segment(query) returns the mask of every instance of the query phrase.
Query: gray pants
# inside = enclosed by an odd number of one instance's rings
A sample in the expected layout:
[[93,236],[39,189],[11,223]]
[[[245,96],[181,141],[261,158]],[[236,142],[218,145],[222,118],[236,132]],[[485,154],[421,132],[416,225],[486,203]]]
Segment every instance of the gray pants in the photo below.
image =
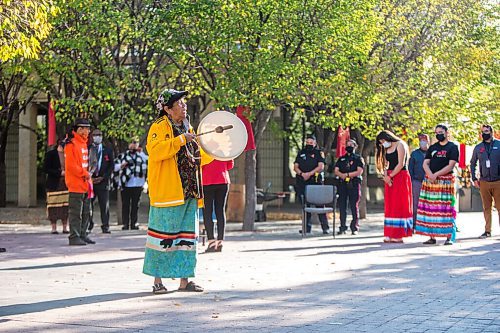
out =
[[70,232],[69,239],[77,238],[85,238],[87,235],[87,230],[90,219],[90,200],[87,193],[75,193],[69,192],[69,218]]
[[413,208],[413,226],[415,230],[416,221],[418,206],[418,202],[422,185],[422,181],[414,180],[412,180],[412,188]]

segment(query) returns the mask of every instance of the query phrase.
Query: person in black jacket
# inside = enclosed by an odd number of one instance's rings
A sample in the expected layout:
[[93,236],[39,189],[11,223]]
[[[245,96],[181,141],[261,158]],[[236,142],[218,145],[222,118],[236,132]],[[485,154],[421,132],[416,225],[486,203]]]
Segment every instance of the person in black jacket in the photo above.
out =
[[347,217],[347,202],[349,201],[352,216],[352,220],[350,227],[352,235],[357,235],[359,228],[359,205],[361,190],[362,175],[364,168],[364,162],[362,157],[354,152],[358,146],[355,140],[350,139],[346,145],[346,154],[340,157],[336,162],[334,170],[335,175],[339,178],[339,184],[338,188],[340,217],[341,225],[338,232],[339,235],[346,234],[347,227],[346,223]]
[[63,233],[65,234],[69,233],[68,228],[68,217],[69,193],[65,183],[64,158],[64,152],[61,144],[63,140],[58,140],[58,143],[55,145],[46,153],[44,163],[44,170],[47,174],[46,184],[47,202],[47,211],[48,219],[51,223],[52,229],[51,234],[58,234],[56,223],[59,218],[63,225]]
[[[103,134],[101,130],[95,129],[92,133],[92,143],[89,147],[89,158],[95,161],[94,169],[92,175],[92,179],[94,196],[91,200],[92,212],[94,211],[94,203],[96,198],[98,199],[99,203],[102,226],[101,224],[102,233],[110,233],[109,226],[109,201],[110,181],[114,166],[113,162],[114,158],[112,149],[103,145]],[[91,214],[89,226],[89,231],[94,227],[93,212]]]
[[[313,135],[308,135],[306,139],[306,144],[304,149],[300,150],[294,162],[294,170],[296,173],[296,192],[298,197],[302,200],[305,193],[305,187],[308,185],[319,185],[323,183],[323,173],[325,160],[323,152],[316,146],[316,137]],[[318,214],[318,218],[320,222],[324,234],[329,234],[329,227],[326,214]],[[306,219],[306,233],[311,233],[312,223],[311,218],[311,214],[307,212]],[[302,229],[298,231],[302,234]]]

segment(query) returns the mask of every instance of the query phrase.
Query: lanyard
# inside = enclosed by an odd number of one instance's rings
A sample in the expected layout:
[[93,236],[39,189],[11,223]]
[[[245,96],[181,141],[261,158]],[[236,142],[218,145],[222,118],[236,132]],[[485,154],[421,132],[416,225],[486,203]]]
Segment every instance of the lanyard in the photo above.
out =
[[493,139],[489,145],[488,144],[489,148],[483,141],[483,145],[485,146],[485,152],[486,150],[488,160],[490,159],[491,149],[492,151],[493,147],[495,141]]

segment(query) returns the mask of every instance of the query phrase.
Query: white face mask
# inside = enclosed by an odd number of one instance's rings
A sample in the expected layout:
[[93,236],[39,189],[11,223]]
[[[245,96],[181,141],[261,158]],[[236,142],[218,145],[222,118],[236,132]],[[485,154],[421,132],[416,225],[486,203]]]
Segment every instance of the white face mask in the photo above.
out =
[[383,143],[382,146],[387,149],[387,148],[391,147],[391,142],[387,142],[387,141]]
[[102,142],[102,136],[93,136],[93,142],[96,144],[101,144]]
[[428,144],[428,142],[426,141],[420,141],[419,144],[421,149],[426,149]]

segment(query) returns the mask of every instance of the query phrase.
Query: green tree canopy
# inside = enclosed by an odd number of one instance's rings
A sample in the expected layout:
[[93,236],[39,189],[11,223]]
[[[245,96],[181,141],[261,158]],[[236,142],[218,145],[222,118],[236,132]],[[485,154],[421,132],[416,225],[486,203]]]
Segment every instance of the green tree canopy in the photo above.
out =
[[[331,126],[341,124],[360,129],[365,137],[373,139],[380,129],[390,129],[400,134],[409,136],[421,132],[428,132],[439,122],[446,122],[454,128],[455,138],[463,142],[473,142],[477,138],[475,134],[478,123],[485,122],[498,123],[498,76],[492,73],[498,73],[498,26],[495,26],[495,9],[489,1],[474,1],[436,0],[423,2],[418,0],[404,1],[377,1],[376,9],[380,20],[380,28],[365,61],[352,64],[359,67],[351,73],[351,85],[338,91],[330,108],[319,117],[318,122]],[[340,94],[352,95],[351,103],[338,103],[335,99]]]
[[47,37],[52,27],[49,20],[58,13],[58,9],[52,0],[25,0],[21,1],[5,0],[0,0],[0,63],[17,57],[30,58],[36,58],[41,49],[41,43],[43,39]]
[[40,89],[48,91],[56,102],[57,116],[60,121],[69,123],[79,115],[86,115],[109,137],[115,140],[127,140],[133,136],[142,135],[155,114],[154,103],[159,90],[166,84],[175,80],[175,67],[171,65],[172,51],[164,47],[172,32],[165,18],[169,16],[168,6],[156,1],[96,1],[76,0],[66,4],[54,24],[56,29],[47,42],[38,65],[40,81]]

